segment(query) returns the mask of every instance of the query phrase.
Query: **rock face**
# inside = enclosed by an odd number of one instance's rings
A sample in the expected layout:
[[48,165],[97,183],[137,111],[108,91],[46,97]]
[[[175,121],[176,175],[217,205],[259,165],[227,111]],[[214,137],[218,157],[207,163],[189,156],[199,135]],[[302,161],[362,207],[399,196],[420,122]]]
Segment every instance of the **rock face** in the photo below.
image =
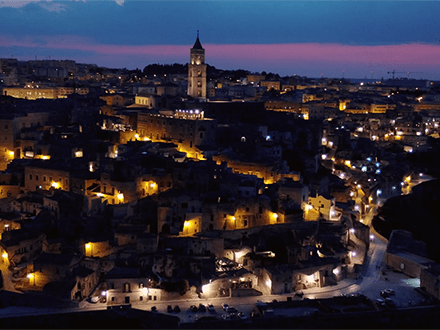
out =
[[421,184],[413,188],[413,192],[411,194],[390,198],[386,202],[379,210],[377,216],[373,218],[373,226],[383,236],[389,238],[392,230],[397,229],[402,229],[411,232],[415,240],[420,240],[426,243],[428,258],[435,260],[438,264],[440,261],[440,247],[437,243],[440,230],[440,214],[438,209],[440,198],[440,180],[432,180]]

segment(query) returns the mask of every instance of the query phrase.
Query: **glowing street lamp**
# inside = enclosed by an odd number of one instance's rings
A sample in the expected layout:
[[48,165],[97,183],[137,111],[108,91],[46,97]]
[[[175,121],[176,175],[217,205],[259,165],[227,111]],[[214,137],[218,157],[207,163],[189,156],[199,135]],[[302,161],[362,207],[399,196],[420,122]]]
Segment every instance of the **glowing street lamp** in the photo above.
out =
[[86,251],[86,255],[89,254],[89,256],[93,257],[91,256],[93,256],[92,243],[86,243],[85,245]]
[[232,216],[231,219],[233,221],[234,225],[234,229],[238,228],[237,227],[237,223],[236,218],[235,216]]
[[33,283],[34,287],[36,285],[35,282],[35,274],[33,273],[29,273],[27,276],[27,277],[29,280],[29,282],[31,282],[33,278]]

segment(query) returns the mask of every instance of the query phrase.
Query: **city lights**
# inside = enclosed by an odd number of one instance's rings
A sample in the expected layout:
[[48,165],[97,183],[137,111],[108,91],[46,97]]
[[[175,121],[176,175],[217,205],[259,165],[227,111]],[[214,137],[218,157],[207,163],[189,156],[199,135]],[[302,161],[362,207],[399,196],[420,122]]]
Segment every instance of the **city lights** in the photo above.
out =
[[[413,228],[393,221],[422,223],[436,207],[434,198],[422,198],[424,193],[435,194],[435,182],[416,185],[433,179],[438,167],[430,153],[440,149],[439,82],[430,89],[428,82],[402,79],[395,83],[381,79],[360,79],[288,77],[242,70],[219,70],[207,64],[198,36],[186,65],[149,65],[142,70],[113,69],[66,60],[0,60],[5,109],[20,109],[0,119],[3,167],[0,194],[4,215],[0,225],[2,244],[0,265],[5,272],[5,289],[41,291],[53,280],[78,305],[94,310],[130,307],[172,313],[176,321],[194,322],[202,317],[203,307],[187,310],[190,305],[232,303],[248,320],[252,309],[263,317],[268,309],[280,315],[308,313],[307,322],[314,319],[345,322],[361,316],[375,320],[381,309],[373,301],[348,297],[326,300],[335,294],[360,296],[360,289],[376,300],[384,287],[402,290],[395,297],[397,308],[407,311],[409,298],[424,299],[412,288],[406,292],[401,278],[421,274],[421,286],[434,291],[438,277],[433,266],[428,273],[424,259],[393,251],[411,236],[394,228]],[[203,315],[219,319],[240,317],[225,311],[213,312],[212,307]],[[237,46],[210,45],[216,57]],[[412,202],[419,202],[420,217],[405,212]],[[53,91],[52,100],[33,100],[45,89]],[[267,308],[254,308],[259,298]],[[326,316],[336,307],[340,315]],[[306,300],[311,298],[324,299],[317,304]],[[425,247],[437,248],[435,239]],[[87,92],[77,93],[74,88],[85,88]],[[55,77],[50,71],[66,72]],[[163,316],[154,320],[167,322]],[[233,55],[238,59],[245,51]],[[396,314],[387,308],[385,314]]]

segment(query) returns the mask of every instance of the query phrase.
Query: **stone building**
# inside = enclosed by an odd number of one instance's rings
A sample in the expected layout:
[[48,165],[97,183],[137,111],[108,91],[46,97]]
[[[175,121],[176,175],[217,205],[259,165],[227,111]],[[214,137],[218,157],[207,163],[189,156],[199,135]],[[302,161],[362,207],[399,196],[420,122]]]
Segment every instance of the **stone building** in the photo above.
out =
[[140,274],[138,268],[127,268],[115,267],[106,274],[106,283],[107,289],[106,293],[107,299],[107,303],[109,306],[116,305],[146,305],[151,304],[151,306],[158,301],[163,300],[164,290],[150,287],[151,279]]
[[188,95],[195,98],[206,99],[207,85],[207,66],[205,63],[205,51],[200,42],[198,32],[197,34],[197,38],[195,43],[190,52],[190,62],[188,65]]
[[390,236],[385,256],[386,265],[396,271],[401,272],[413,278],[420,278],[422,270],[427,269],[430,265],[434,264],[434,261],[427,258],[426,249],[426,245],[424,242],[415,240],[410,232],[403,230],[393,230]]
[[196,158],[200,158],[205,150],[214,149],[216,145],[216,140],[217,124],[216,120],[204,117],[204,111],[193,110],[159,111],[159,113],[149,112],[143,112],[138,114],[138,119],[137,130],[141,138],[148,138],[152,140],[162,140],[175,143],[179,146],[179,150],[187,153],[191,157]]

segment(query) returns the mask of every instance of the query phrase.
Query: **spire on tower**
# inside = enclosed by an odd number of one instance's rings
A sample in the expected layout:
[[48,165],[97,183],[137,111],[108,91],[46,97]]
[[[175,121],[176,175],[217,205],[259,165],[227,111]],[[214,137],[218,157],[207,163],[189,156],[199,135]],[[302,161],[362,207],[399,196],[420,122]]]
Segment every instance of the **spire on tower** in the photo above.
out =
[[203,49],[203,48],[200,42],[199,37],[199,30],[197,30],[197,38],[195,43],[192,49]]

